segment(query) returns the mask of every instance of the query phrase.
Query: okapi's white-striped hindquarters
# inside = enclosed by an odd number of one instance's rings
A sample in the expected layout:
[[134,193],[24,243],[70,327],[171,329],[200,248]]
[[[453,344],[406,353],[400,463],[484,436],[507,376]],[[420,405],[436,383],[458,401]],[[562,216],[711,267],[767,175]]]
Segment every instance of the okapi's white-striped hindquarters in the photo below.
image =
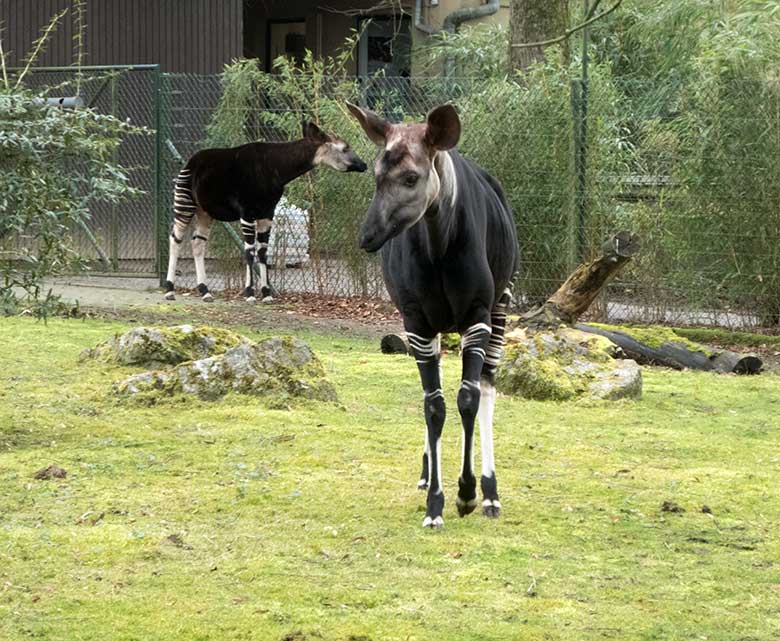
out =
[[169,244],[169,262],[167,274],[167,286],[170,290],[166,292],[166,298],[173,298],[173,284],[175,280],[177,263],[181,244],[184,239],[185,233],[195,213],[197,208],[192,196],[191,187],[191,171],[186,168],[181,170],[174,181],[174,217]]

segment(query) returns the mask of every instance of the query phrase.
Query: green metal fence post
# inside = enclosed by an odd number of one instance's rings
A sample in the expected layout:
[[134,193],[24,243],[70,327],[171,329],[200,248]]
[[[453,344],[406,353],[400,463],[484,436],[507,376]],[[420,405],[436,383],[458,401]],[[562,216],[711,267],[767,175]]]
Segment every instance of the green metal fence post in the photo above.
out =
[[571,120],[572,132],[572,149],[573,173],[567,186],[571,197],[571,212],[568,218],[568,251],[569,269],[574,270],[578,264],[579,244],[578,238],[579,234],[580,175],[580,127],[581,123],[580,114],[580,96],[581,84],[579,79],[571,79],[570,86]]
[[[118,205],[114,203],[111,207],[110,224],[110,248],[111,266],[113,271],[119,271],[119,218]],[[111,77],[111,115],[118,118],[118,101],[117,76]],[[114,151],[113,161],[118,164],[118,151]]]
[[164,94],[163,77],[159,64],[153,67],[154,79],[154,97],[155,119],[155,158],[154,162],[155,174],[155,234],[156,262],[155,269],[158,275],[160,286],[163,286],[165,277],[164,266],[167,261],[166,226],[166,212],[163,179],[164,168],[163,161],[163,142],[165,138],[163,108]]
[[[587,216],[587,126],[589,89],[588,72],[588,29],[586,26],[583,30],[582,57],[582,75],[580,80],[574,82],[577,86],[574,117],[575,121],[575,159],[576,181],[576,212],[575,266],[585,260],[587,249],[586,244],[587,236],[586,232]],[[589,0],[583,0],[583,15],[587,16],[589,9]]]

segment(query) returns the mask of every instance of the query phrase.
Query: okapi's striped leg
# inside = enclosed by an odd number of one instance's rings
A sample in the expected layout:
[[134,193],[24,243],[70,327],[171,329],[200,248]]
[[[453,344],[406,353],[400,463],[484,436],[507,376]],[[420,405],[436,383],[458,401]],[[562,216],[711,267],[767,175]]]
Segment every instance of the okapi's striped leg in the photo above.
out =
[[492,310],[491,317],[492,332],[487,349],[480,384],[482,397],[478,413],[478,419],[480,432],[482,460],[481,483],[483,498],[483,512],[486,516],[494,518],[499,516],[501,505],[499,500],[495,470],[493,439],[493,418],[496,394],[495,379],[497,368],[503,352],[507,308],[511,298],[511,291],[506,289]]
[[426,423],[426,454],[428,463],[428,487],[426,513],[422,527],[439,528],[443,527],[443,519],[442,515],[445,501],[441,481],[441,462],[440,441],[446,414],[446,407],[442,390],[439,369],[439,354],[437,338],[426,338],[417,334],[407,331],[407,336],[418,366],[424,393],[424,412]]
[[[461,341],[462,363],[462,381],[457,400],[462,423],[462,462],[461,471],[458,481],[459,489],[456,501],[456,506],[461,517],[472,512],[478,504],[476,492],[476,480],[473,463],[473,447],[474,425],[480,403],[480,374],[483,368],[486,352],[491,335],[491,326],[484,322],[477,322],[463,332]],[[487,310],[485,310],[485,320],[487,320]]]
[[254,222],[241,218],[240,222],[241,226],[242,235],[244,242],[244,252],[246,264],[246,276],[245,287],[243,294],[246,301],[252,303],[256,302],[256,298],[254,294],[254,264],[256,252],[256,231]]
[[260,293],[262,302],[267,302],[272,300],[271,291],[268,277],[267,258],[267,252],[269,241],[272,222],[270,219],[257,219],[255,224],[257,235],[257,259],[259,264],[260,274]]
[[214,300],[206,284],[205,261],[206,249],[210,234],[213,220],[204,210],[198,209],[195,222],[195,229],[191,241],[192,253],[195,265],[197,281],[197,288],[204,302],[211,302]]
[[[422,456],[422,467],[420,477],[417,484],[417,488],[420,490],[427,490],[429,486],[429,462],[428,453],[429,445],[427,424],[424,430],[424,448]],[[441,352],[441,335],[437,335],[436,342],[434,350],[437,355],[440,386],[443,384],[443,377],[440,352]]]
[[196,211],[196,206],[192,197],[191,186],[191,171],[186,168],[181,170],[175,180],[174,195],[174,217],[169,244],[169,262],[165,286],[165,300],[175,300],[175,290],[174,285],[176,274],[176,270],[180,246],[184,238],[184,234]]

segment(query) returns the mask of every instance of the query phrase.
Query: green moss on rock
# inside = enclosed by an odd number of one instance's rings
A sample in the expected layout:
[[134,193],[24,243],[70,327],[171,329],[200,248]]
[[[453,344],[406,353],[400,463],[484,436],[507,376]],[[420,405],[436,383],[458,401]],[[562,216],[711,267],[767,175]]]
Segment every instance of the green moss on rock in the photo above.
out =
[[594,323],[590,324],[596,327],[610,331],[620,332],[656,350],[665,344],[670,344],[682,347],[692,352],[699,352],[708,357],[715,355],[714,351],[703,345],[678,334],[672,328],[660,326],[620,326]]
[[225,329],[202,326],[181,325],[170,327],[139,327],[115,336],[109,340],[83,352],[82,359],[95,359],[127,365],[143,365],[176,364],[224,353],[229,349],[238,345],[244,340],[240,335]]
[[540,332],[529,334],[524,330],[516,330],[507,334],[507,346],[497,374],[496,386],[501,392],[536,400],[554,400],[559,401],[580,398],[614,399],[624,397],[638,397],[641,393],[641,371],[634,361],[614,360],[615,346],[608,339],[569,328],[561,328],[553,332]]
[[441,336],[441,348],[454,352],[460,349],[461,342],[461,338],[459,334],[455,333],[442,333]]

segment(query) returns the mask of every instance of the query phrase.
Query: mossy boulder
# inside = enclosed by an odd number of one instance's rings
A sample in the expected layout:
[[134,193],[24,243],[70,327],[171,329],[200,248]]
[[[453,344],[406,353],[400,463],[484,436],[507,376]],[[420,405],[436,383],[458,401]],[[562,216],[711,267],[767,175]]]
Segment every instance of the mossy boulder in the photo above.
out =
[[525,329],[516,329],[508,333],[505,355],[499,367],[496,385],[501,392],[536,400],[566,400],[583,398],[613,400],[621,398],[640,398],[642,388],[641,369],[634,360],[614,359],[619,349],[608,339],[568,327],[562,327],[556,330],[532,332]]
[[117,393],[124,396],[130,396],[151,402],[163,397],[181,393],[194,395],[204,400],[215,400],[229,392],[233,392],[266,397],[277,402],[293,397],[327,401],[338,401],[335,389],[327,379],[322,364],[306,343],[292,337],[274,337],[258,342],[244,339],[237,345],[218,355],[182,363],[171,369],[146,372],[133,375],[116,386]]
[[135,374],[116,384],[114,389],[120,396],[131,397],[151,403],[176,394],[190,394],[206,400],[218,399],[229,391],[265,397],[281,405],[293,397],[330,401],[338,401],[335,389],[326,376],[323,365],[307,344],[293,336],[273,337],[257,342],[225,329],[202,326],[181,325],[173,327],[138,327],[121,334],[82,353],[82,359],[97,359],[107,364],[150,366],[157,368]]
[[244,339],[239,335],[228,330],[206,326],[179,325],[172,327],[139,327],[117,335],[105,342],[82,352],[82,359],[92,358],[124,365],[146,365],[177,364],[225,353],[228,349],[238,346]]

